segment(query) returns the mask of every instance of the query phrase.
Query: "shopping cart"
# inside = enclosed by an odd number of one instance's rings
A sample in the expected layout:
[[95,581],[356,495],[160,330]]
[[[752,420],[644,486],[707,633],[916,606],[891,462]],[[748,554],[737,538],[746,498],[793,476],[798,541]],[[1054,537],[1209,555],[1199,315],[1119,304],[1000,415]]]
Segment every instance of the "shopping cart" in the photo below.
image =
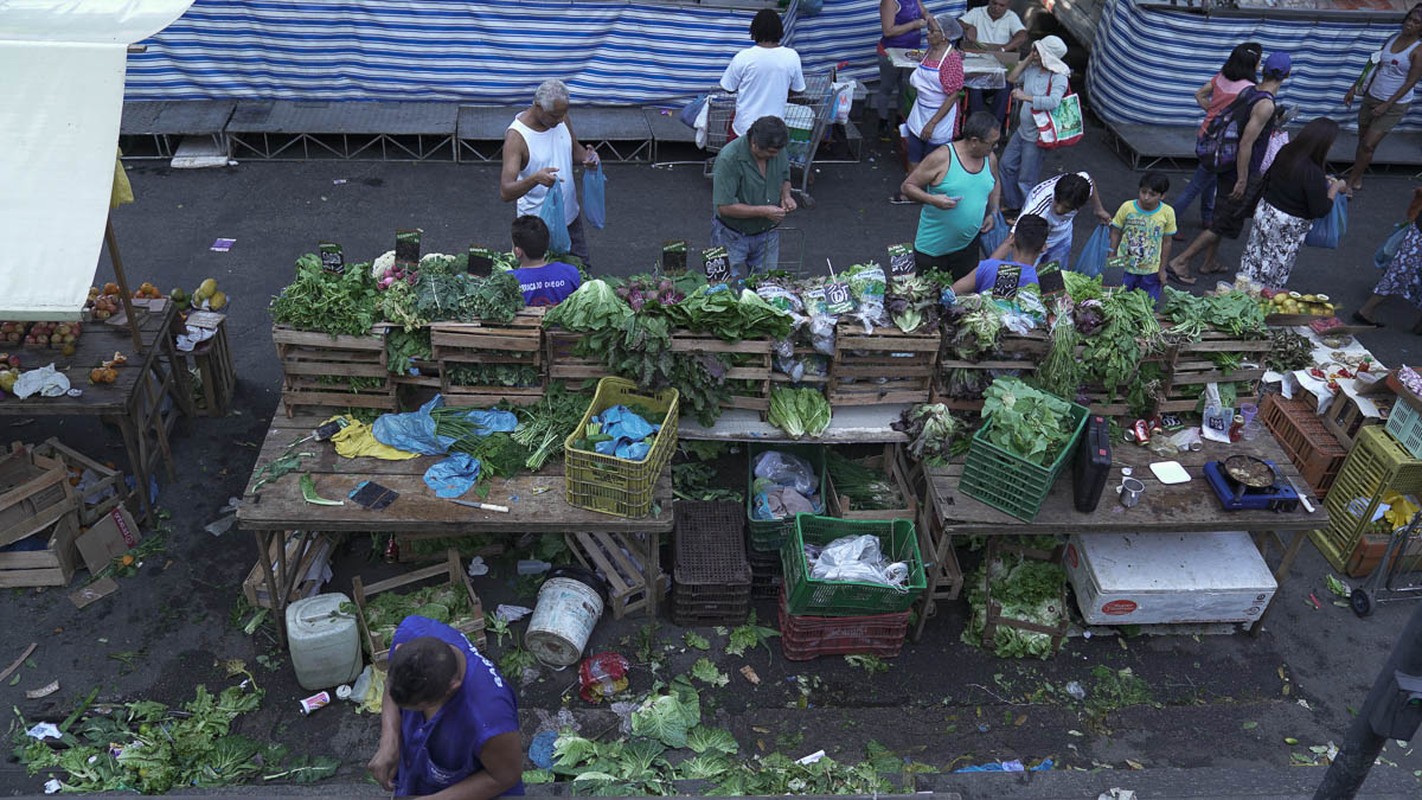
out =
[[1398,576],[1403,570],[1404,561],[1415,562],[1415,558],[1408,556],[1411,546],[1422,539],[1422,511],[1415,513],[1408,525],[1393,531],[1380,561],[1368,578],[1365,584],[1352,590],[1349,603],[1357,616],[1366,617],[1373,613],[1376,604],[1405,599],[1422,599],[1422,584],[1396,585]]
[[[787,104],[783,114],[790,136],[787,152],[792,170],[792,184],[799,203],[807,208],[814,208],[814,200],[807,191],[811,181],[814,156],[834,118],[839,92],[852,90],[852,86],[835,87],[835,70],[831,70],[806,76],[806,90]],[[707,136],[706,150],[714,154],[719,152],[730,139],[730,128],[735,108],[735,94],[719,92],[708,95]],[[709,177],[714,167],[714,156],[706,162],[705,174]],[[799,185],[795,188],[795,171],[799,171]]]

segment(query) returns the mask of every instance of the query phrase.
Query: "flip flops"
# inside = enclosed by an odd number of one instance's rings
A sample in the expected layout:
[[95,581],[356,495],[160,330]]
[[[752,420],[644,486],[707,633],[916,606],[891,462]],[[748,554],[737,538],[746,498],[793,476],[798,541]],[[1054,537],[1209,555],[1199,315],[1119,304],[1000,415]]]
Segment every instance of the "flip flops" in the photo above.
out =
[[1169,282],[1178,284],[1184,286],[1192,286],[1196,284],[1198,279],[1192,276],[1187,276],[1181,275],[1172,269],[1167,268],[1167,278]]
[[900,192],[895,194],[889,198],[889,203],[896,205],[901,205],[912,204],[916,202],[908,198]]

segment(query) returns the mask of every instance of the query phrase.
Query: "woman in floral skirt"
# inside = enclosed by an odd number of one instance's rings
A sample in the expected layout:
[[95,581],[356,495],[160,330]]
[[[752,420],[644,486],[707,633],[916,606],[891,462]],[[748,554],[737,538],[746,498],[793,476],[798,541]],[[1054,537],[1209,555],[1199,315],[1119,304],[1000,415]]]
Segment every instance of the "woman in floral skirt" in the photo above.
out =
[[[1373,315],[1377,308],[1390,296],[1400,296],[1418,309],[1422,309],[1422,213],[1422,187],[1413,189],[1413,196],[1407,212],[1408,225],[1405,235],[1387,266],[1386,271],[1374,288],[1371,295],[1352,316],[1355,321],[1365,324],[1380,326]],[[1422,333],[1422,322],[1418,322],[1412,329],[1414,333]]]

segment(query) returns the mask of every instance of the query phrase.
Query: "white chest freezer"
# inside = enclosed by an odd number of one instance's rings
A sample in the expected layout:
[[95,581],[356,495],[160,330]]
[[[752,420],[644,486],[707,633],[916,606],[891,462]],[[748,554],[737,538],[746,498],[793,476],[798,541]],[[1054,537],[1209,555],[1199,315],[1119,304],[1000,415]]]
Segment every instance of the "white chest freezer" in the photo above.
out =
[[1179,534],[1076,534],[1070,538],[1063,560],[1084,619],[1092,625],[1252,622],[1259,618],[1277,590],[1277,583],[1249,535],[1243,532]]

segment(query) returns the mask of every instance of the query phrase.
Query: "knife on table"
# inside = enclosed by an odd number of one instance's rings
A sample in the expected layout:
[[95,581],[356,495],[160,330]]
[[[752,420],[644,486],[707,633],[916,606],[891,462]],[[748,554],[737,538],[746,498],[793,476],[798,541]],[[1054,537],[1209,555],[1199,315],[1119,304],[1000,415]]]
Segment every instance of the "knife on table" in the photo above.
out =
[[1297,494],[1302,505],[1307,513],[1315,513],[1315,507],[1308,497],[1309,492],[1305,489],[1293,478],[1288,478],[1289,482],[1291,486]]
[[450,502],[468,507],[490,511],[508,513],[510,509],[506,506],[489,503],[456,499],[451,499]]

